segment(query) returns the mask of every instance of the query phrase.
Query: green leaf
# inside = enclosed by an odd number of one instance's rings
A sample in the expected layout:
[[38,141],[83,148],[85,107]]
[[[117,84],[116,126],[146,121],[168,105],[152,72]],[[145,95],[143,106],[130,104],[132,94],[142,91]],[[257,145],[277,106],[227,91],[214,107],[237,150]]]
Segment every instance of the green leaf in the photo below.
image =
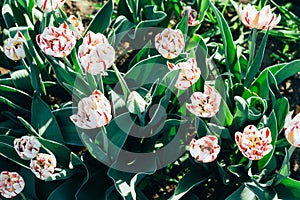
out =
[[289,103],[286,97],[283,97],[278,87],[277,81],[276,81],[274,75],[273,77],[272,73],[268,73],[268,81],[270,89],[270,97],[271,95],[272,106],[276,115],[278,132],[280,132],[283,130],[285,122],[285,119],[289,111]]
[[0,135],[0,155],[8,159],[25,168],[29,169],[29,165],[30,161],[21,159],[20,157],[15,150],[13,145],[14,137],[8,136]]
[[275,143],[277,140],[278,135],[277,122],[276,116],[273,110],[268,118],[268,119],[266,127],[270,127],[269,128],[271,132],[272,141],[271,144],[273,147],[273,148],[270,153],[266,155],[261,159],[257,162],[258,166],[258,169],[261,170],[269,163],[274,153],[275,149]]
[[153,174],[156,170],[156,166],[154,164],[149,172],[141,172],[136,174],[128,173],[121,171],[116,170],[112,168],[109,169],[107,175],[114,181],[115,185],[115,187],[124,199],[129,200],[133,200],[137,199],[137,195],[136,191],[137,187],[136,187],[139,182],[147,175],[149,175]]
[[[116,48],[117,48],[120,42],[124,37],[134,26],[135,25],[124,16],[120,15],[122,16],[118,16],[114,24],[113,23],[113,28],[116,36],[115,39],[115,41],[113,47]],[[119,2],[124,1],[126,0],[122,0]],[[117,7],[120,7],[120,3],[119,6]]]
[[290,169],[290,156],[292,155],[290,155],[288,150],[286,148],[285,151],[285,156],[283,161],[282,162],[281,168],[279,170],[274,181],[274,184],[272,185],[277,186],[283,179],[288,178],[288,176],[291,174]]
[[78,189],[81,185],[82,181],[80,179],[76,178],[72,178],[67,180],[60,185],[54,190],[51,193],[47,199],[50,200],[64,199],[65,200],[71,200],[75,199],[75,195]]
[[299,191],[300,185],[300,181],[295,180],[291,178],[288,177],[284,179],[280,182],[280,184],[275,187],[275,189],[277,193],[279,199],[299,199],[300,197],[300,189]]
[[232,73],[234,76],[234,82],[240,82],[241,78],[241,71],[239,61],[237,57],[237,53],[236,48],[234,44],[232,35],[229,27],[226,21],[220,12],[211,1],[210,3],[212,9],[216,16],[220,29],[222,37],[225,53],[226,65],[228,69],[228,71]]
[[64,143],[64,140],[62,136],[60,128],[56,120],[49,107],[40,97],[35,94],[33,97],[31,112],[31,123],[34,128],[38,131],[39,135],[47,139],[48,139],[59,142],[60,143]]
[[28,112],[28,111],[30,108],[30,106],[32,99],[31,100],[32,97],[26,93],[22,91],[12,87],[3,85],[0,85],[0,101],[15,109],[18,109],[24,112]]
[[182,197],[190,190],[196,186],[202,183],[208,179],[210,175],[210,174],[205,171],[201,171],[197,168],[198,169],[194,169],[190,170],[187,174],[186,173],[183,177],[178,183],[178,185],[175,190],[174,193],[170,199],[171,200],[178,200]]
[[111,0],[109,0],[97,13],[94,18],[89,25],[86,30],[84,34],[84,35],[89,31],[96,33],[101,32],[99,33],[104,33],[109,26],[111,21],[111,17],[113,12],[113,1]]
[[60,109],[53,111],[53,113],[54,115],[60,128],[62,135],[64,139],[65,144],[73,145],[78,146],[83,146],[82,142],[77,131],[76,127],[72,121],[70,120],[70,116],[73,114],[72,109],[73,108],[62,108],[64,109]]
[[238,200],[236,199],[243,200],[256,200],[256,197],[254,193],[243,184],[244,185],[242,185],[234,192],[228,197],[227,196],[226,200]]
[[300,60],[295,60],[287,64],[274,74],[275,76],[275,78],[278,84],[280,84],[285,80],[291,76],[295,75],[296,74],[300,71]]
[[256,197],[260,200],[265,200],[274,199],[276,195],[276,193],[274,189],[270,187],[271,188],[267,187],[261,187],[256,184],[257,183],[252,182],[250,183],[245,183],[246,187],[252,191],[254,194],[255,192]]
[[135,58],[132,58],[129,64],[128,69],[129,69],[137,63],[143,60],[148,58],[150,49],[151,47],[151,41],[149,41],[134,57]]
[[189,11],[187,10],[186,9],[184,17],[182,17],[182,18],[178,23],[176,27],[176,29],[182,30],[181,31],[184,37],[184,39],[186,39],[188,30],[188,17]]
[[126,74],[124,78],[125,78],[126,82],[131,81],[127,84],[131,87],[130,88],[143,86],[145,84],[154,83],[157,79],[162,80],[165,75],[169,72],[169,70],[166,64],[166,59],[165,59],[159,55],[157,55],[141,61],[134,65]]
[[199,16],[198,20],[201,22],[202,22],[206,14],[207,9],[209,8],[210,2],[209,0],[197,0],[197,4],[200,5],[197,7],[200,7],[196,10],[199,10]]
[[246,74],[245,81],[244,83],[247,88],[251,83],[258,72],[261,66],[264,56],[264,55],[266,44],[268,37],[268,33],[269,29],[268,29],[265,34],[263,38],[257,53],[252,64],[251,65],[248,69],[247,73]]
[[234,125],[236,130],[238,130],[242,127],[246,120],[248,120],[249,111],[249,107],[247,103],[242,97],[236,96],[235,95],[234,99],[236,103],[236,110],[233,119],[233,125]]

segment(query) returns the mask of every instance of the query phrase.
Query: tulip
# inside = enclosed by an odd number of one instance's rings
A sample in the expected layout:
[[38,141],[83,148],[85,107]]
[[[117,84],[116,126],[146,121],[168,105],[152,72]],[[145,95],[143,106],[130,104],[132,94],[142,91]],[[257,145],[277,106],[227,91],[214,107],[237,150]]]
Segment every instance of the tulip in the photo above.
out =
[[56,159],[54,155],[42,153],[38,153],[36,157],[32,159],[30,163],[30,167],[31,171],[35,174],[36,177],[42,180],[45,180],[53,174],[57,164]]
[[76,37],[77,40],[80,39],[84,32],[84,27],[82,22],[80,21],[79,20],[76,16],[72,15],[70,15],[67,20],[68,21],[72,24],[73,27],[77,30]]
[[270,29],[274,28],[280,21],[281,17],[279,14],[276,18],[276,16],[272,11],[269,5],[265,6],[259,11],[256,10],[255,6],[248,4],[243,9],[242,4],[239,6],[238,13],[241,20],[248,28],[253,29],[253,28],[265,30],[269,28]]
[[221,100],[221,96],[213,87],[206,85],[205,85],[203,94],[202,92],[194,92],[191,97],[191,104],[187,104],[187,108],[190,112],[199,117],[209,118],[212,117],[218,113]]
[[194,58],[190,58],[187,62],[180,62],[175,65],[169,62],[167,62],[167,63],[169,70],[173,71],[174,70],[181,70],[178,76],[177,83],[176,81],[175,87],[179,89],[184,90],[190,87],[195,83],[197,82],[200,77],[201,71],[200,73],[200,69],[197,67],[197,63],[195,59]]
[[85,129],[89,129],[98,128],[103,126],[109,123],[109,122],[112,118],[111,111],[111,107],[110,103],[106,97],[99,90],[95,90],[92,95],[91,95],[80,100],[78,104],[78,113],[71,116],[70,118],[73,122],[76,125],[81,128]]
[[2,196],[6,198],[13,198],[19,194],[20,193],[21,193],[25,186],[25,183],[23,178],[17,173],[16,172],[2,171],[0,175],[0,191]]
[[239,132],[235,132],[235,140],[237,144],[239,149],[245,157],[246,157],[251,160],[259,160],[269,153],[272,149],[271,140],[272,142],[271,132],[268,128],[264,128],[260,130],[259,130],[253,125],[247,125],[249,126],[245,127],[243,133]]
[[26,57],[25,51],[24,50],[24,46],[23,46],[26,41],[24,37],[21,32],[18,31],[16,35],[12,38],[8,38],[4,43],[4,52],[6,56],[12,60],[16,61],[22,59]]
[[300,147],[300,113],[299,113],[293,118],[292,119],[293,111],[291,111],[291,113],[290,111],[286,117],[284,126],[284,130],[285,136],[288,142],[292,145],[296,147]]
[[39,141],[33,136],[24,136],[20,138],[16,138],[14,141],[14,147],[16,151],[21,158],[25,160],[29,160],[35,157],[39,151],[41,146]]
[[218,144],[218,139],[216,136],[208,135],[210,136],[205,136],[199,139],[198,140],[194,139],[191,141],[189,150],[192,157],[193,157],[197,160],[204,163],[208,163],[214,161],[217,157],[220,151],[220,147]]
[[36,0],[37,5],[42,11],[47,13],[53,11],[55,11],[62,7],[63,3],[64,4],[66,0]]
[[110,67],[111,67],[114,62],[115,58],[115,52],[114,48],[110,45],[107,39],[103,34],[99,33],[96,34],[91,31],[89,31],[83,39],[83,44],[79,47],[78,56],[81,64],[86,71],[94,75],[102,73],[104,71]]
[[200,24],[200,21],[198,19],[199,16],[196,10],[191,8],[192,7],[188,6],[187,7],[186,6],[182,12],[182,18],[185,14],[187,10],[188,18],[188,26],[196,26]]
[[65,57],[69,55],[74,47],[76,43],[76,36],[74,31],[70,29],[66,23],[63,24],[63,25],[57,28],[52,26],[47,27],[43,32],[42,34],[37,35],[36,39],[39,46],[44,53],[51,56],[58,57]]
[[185,45],[183,35],[180,29],[173,30],[168,28],[166,29],[165,29],[160,33],[155,36],[155,46],[158,52],[165,58],[169,59],[173,59],[179,56],[182,51],[183,50]]
[[147,104],[147,103],[144,99],[144,98],[140,96],[140,94],[135,91],[133,91],[129,94],[127,102],[127,107],[129,112],[134,114],[138,114],[144,112],[146,108]]

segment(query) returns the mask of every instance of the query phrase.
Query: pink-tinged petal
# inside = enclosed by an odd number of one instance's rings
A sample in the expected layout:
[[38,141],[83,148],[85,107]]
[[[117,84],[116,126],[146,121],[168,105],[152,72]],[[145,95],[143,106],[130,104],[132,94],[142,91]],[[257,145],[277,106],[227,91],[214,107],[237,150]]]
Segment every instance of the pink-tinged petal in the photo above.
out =
[[76,16],[72,15],[70,15],[67,20],[69,21],[76,30],[75,33],[76,31],[76,38],[77,40],[80,39],[84,32],[84,28],[83,24]]
[[20,193],[21,193],[25,186],[25,182],[23,178],[16,172],[2,171],[0,175],[0,191],[2,196],[6,198],[13,198],[19,194]]
[[189,150],[192,157],[201,162],[206,163],[213,162],[217,157],[220,151],[220,147],[218,144],[218,138],[214,136],[205,136],[197,140],[195,139],[194,139],[191,141]]
[[40,147],[41,146],[39,141],[33,136],[24,136],[20,138],[16,138],[14,141],[14,147],[16,151],[20,157],[21,158],[25,160],[29,160],[33,158],[39,153]]
[[189,6],[187,6],[183,9],[182,13],[182,17],[184,17],[184,16],[187,11],[188,17],[188,26],[196,26],[200,24],[200,21],[198,20],[199,16],[196,10],[193,9]]
[[256,130],[258,129],[253,125],[247,125],[249,126],[245,127],[243,133],[239,132],[235,132],[235,140],[238,147],[242,154],[246,157],[251,160],[258,160],[262,158],[270,152],[273,148],[271,144],[272,140],[271,133],[269,128],[264,128],[260,130]]
[[209,118],[212,117],[218,113],[221,100],[221,96],[213,87],[206,85],[204,88],[204,92],[194,92],[191,97],[191,104],[187,104],[187,108],[190,112],[199,117]]
[[55,11],[62,7],[66,0],[36,0],[37,5],[42,11],[47,13],[50,12]]
[[37,43],[43,52],[48,55],[56,57],[65,57],[69,55],[74,47],[76,43],[76,39],[75,32],[68,28],[67,24],[65,23],[58,27],[58,28],[50,26],[46,28],[45,29],[42,34],[37,35],[36,39]]
[[38,153],[36,157],[32,159],[30,163],[30,167],[31,171],[35,174],[36,177],[42,180],[45,180],[50,177],[54,173],[57,163],[56,159],[54,155],[42,153]]
[[179,56],[183,49],[185,45],[182,32],[178,29],[179,30],[174,30],[167,28],[169,29],[165,29],[160,33],[155,36],[155,46],[158,52],[164,57],[168,59],[173,59]]
[[167,62],[167,63],[169,70],[180,70],[177,81],[176,82],[175,87],[181,90],[183,90],[187,89],[197,82],[200,77],[201,73],[200,69],[197,67],[197,63],[195,59],[194,58],[190,58],[188,61],[184,62],[180,62],[176,64],[176,65],[169,62]]
[[269,28],[270,29],[274,28],[280,21],[281,18],[279,14],[277,18],[276,15],[272,13],[271,7],[268,5],[264,7],[259,11],[256,10],[255,6],[253,6],[249,4],[243,7],[244,6],[240,5],[238,10],[238,14],[243,24],[245,24],[248,28],[252,29],[253,28],[261,29],[265,30]]
[[292,145],[298,147],[300,147],[300,115],[299,113],[293,118],[292,119],[293,111],[290,111],[286,117],[284,126],[284,130],[285,136],[288,142]]
[[104,95],[99,90],[95,90],[92,95],[91,95],[80,100],[78,104],[78,110],[77,114],[70,116],[71,121],[77,126],[84,129],[92,129],[101,127],[109,123],[109,122],[112,118],[111,111],[111,107],[110,103]]
[[113,47],[111,46],[106,38],[103,34],[99,33],[96,34],[90,31],[89,31],[85,37],[83,39],[83,43],[79,46],[78,55],[81,64],[86,71],[94,75],[99,74],[100,74],[107,69],[113,65],[115,58],[115,51]]
[[26,41],[24,37],[21,32],[18,31],[14,37],[12,38],[8,38],[4,43],[4,54],[10,59],[16,61],[25,58],[26,56],[24,49],[24,44],[25,46]]

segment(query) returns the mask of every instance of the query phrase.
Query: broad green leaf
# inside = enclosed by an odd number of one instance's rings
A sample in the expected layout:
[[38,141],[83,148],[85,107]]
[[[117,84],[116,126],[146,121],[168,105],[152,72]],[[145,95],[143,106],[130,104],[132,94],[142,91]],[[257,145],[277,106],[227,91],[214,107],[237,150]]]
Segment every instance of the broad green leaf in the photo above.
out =
[[129,69],[137,63],[143,60],[148,58],[151,45],[151,41],[148,41],[150,42],[146,42],[148,43],[140,50],[139,51],[134,57],[135,58],[132,58],[129,64],[128,69]]
[[53,111],[53,113],[56,119],[61,131],[62,135],[64,139],[65,144],[73,145],[78,146],[83,146],[82,142],[77,131],[75,124],[70,120],[70,116],[73,114],[72,109],[73,108],[65,108],[61,109]]
[[287,64],[274,74],[275,76],[275,78],[278,84],[280,84],[285,80],[291,76],[295,75],[296,74],[300,71],[300,60],[295,60]]
[[251,83],[258,72],[261,66],[264,56],[265,49],[268,37],[268,29],[263,38],[259,48],[257,52],[253,62],[250,67],[249,67],[245,77],[245,81],[244,83],[247,88]]
[[184,39],[186,39],[188,30],[188,16],[189,12],[190,11],[186,10],[184,16],[178,23],[176,27],[176,29],[182,30],[181,31],[184,37]]
[[1,85],[0,86],[0,102],[1,100],[4,104],[5,103],[13,108],[18,109],[25,112],[29,110],[32,99],[31,99],[32,97],[26,93],[21,90],[9,86]]
[[286,148],[285,150],[285,156],[283,161],[282,162],[281,168],[279,170],[274,181],[274,184],[272,185],[277,186],[283,179],[288,178],[291,173],[290,170],[290,159],[291,155],[290,155],[288,150]]
[[60,128],[56,120],[49,107],[40,97],[35,94],[33,97],[31,112],[31,123],[34,128],[38,131],[39,135],[40,135],[45,138],[48,139],[62,143],[64,143],[64,140],[62,136]]
[[8,159],[25,168],[28,168],[29,170],[29,165],[30,161],[21,159],[19,155],[17,153],[14,148],[13,143],[14,138],[9,136],[5,136],[1,135],[0,138],[0,155]]
[[193,169],[183,176],[183,177],[178,183],[178,185],[175,190],[174,193],[170,199],[171,200],[178,200],[182,197],[190,190],[196,186],[202,183],[208,179],[210,175],[207,171],[201,171],[198,169]]
[[[114,24],[113,23],[113,28],[116,36],[115,39],[115,41],[113,47],[116,48],[117,48],[120,42],[124,37],[134,26],[135,25],[124,16],[120,15],[122,16],[118,16]],[[124,1],[126,0],[122,0],[119,2]],[[120,7],[120,4],[119,5]]]
[[272,106],[276,115],[278,132],[280,132],[283,130],[285,122],[285,119],[289,111],[289,103],[287,98],[282,96],[282,95],[278,87],[277,81],[276,81],[274,75],[273,77],[272,73],[268,73],[268,81],[270,89],[270,93],[272,104]]
[[236,199],[243,200],[256,200],[256,197],[254,193],[243,184],[244,185],[242,185],[234,192],[228,197],[227,196],[226,200],[238,200]]
[[202,22],[206,14],[207,9],[209,8],[210,2],[209,0],[197,0],[198,9],[196,10],[199,10],[199,15],[200,15],[198,19],[201,23]]
[[220,12],[211,1],[210,3],[211,7],[216,16],[220,29],[223,41],[225,53],[226,64],[228,71],[232,73],[234,76],[234,82],[240,82],[241,78],[241,71],[239,61],[237,57],[236,47],[235,47],[230,29],[226,21]]
[[284,179],[280,182],[280,184],[275,187],[275,189],[277,193],[279,199],[299,199],[300,197],[300,189],[299,191],[300,185],[300,181],[295,180],[291,178],[288,177]]
[[86,30],[84,35],[89,31],[96,33],[100,32],[101,33],[105,33],[106,30],[109,26],[111,21],[111,17],[113,12],[113,0],[109,0],[97,13],[96,15],[90,23]]
[[271,144],[273,147],[273,148],[270,153],[266,155],[261,159],[257,162],[258,166],[258,169],[261,170],[269,163],[274,153],[275,149],[275,143],[277,140],[278,135],[277,122],[276,116],[274,112],[273,110],[268,118],[267,124],[266,128],[267,127],[270,129],[271,133],[272,140]]
[[169,70],[166,64],[166,59],[165,59],[159,55],[157,55],[141,61],[134,65],[126,74],[124,78],[128,84],[129,88],[136,87],[140,87],[146,84],[153,83],[158,79],[161,80],[169,71]]
[[141,172],[136,174],[128,173],[121,171],[116,170],[112,168],[109,169],[107,174],[114,182],[115,186],[117,190],[121,195],[124,199],[129,200],[141,199],[142,198],[137,198],[136,187],[139,182],[147,175],[153,174],[156,170],[156,166],[154,164],[149,172]]
[[59,200],[57,199],[71,200],[75,199],[75,195],[79,187],[81,186],[82,182],[80,179],[76,178],[72,178],[67,180],[61,184],[54,190],[51,193],[47,199],[50,200]]
[[254,194],[255,192],[256,197],[260,200],[267,200],[277,198],[276,193],[274,189],[270,187],[261,187],[256,184],[257,183],[252,182],[250,183],[245,183],[246,187],[252,191]]
[[242,127],[246,120],[248,120],[249,111],[249,107],[247,103],[242,97],[236,96],[235,95],[234,99],[236,103],[236,110],[233,119],[233,124],[236,130],[238,130]]

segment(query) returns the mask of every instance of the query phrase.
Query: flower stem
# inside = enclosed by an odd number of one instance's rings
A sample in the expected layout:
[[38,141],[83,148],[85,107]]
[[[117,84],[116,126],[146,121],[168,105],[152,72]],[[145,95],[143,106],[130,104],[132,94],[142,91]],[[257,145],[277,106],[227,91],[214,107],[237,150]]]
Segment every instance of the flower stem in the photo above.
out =
[[107,132],[105,127],[102,127],[100,128],[102,133],[104,134],[102,134],[103,144],[103,150],[107,155],[109,158],[108,153],[108,141]]
[[250,44],[249,55],[250,53],[249,58],[248,67],[252,65],[255,53],[256,42],[257,36],[257,30],[258,29],[254,28],[252,30],[251,42]]

